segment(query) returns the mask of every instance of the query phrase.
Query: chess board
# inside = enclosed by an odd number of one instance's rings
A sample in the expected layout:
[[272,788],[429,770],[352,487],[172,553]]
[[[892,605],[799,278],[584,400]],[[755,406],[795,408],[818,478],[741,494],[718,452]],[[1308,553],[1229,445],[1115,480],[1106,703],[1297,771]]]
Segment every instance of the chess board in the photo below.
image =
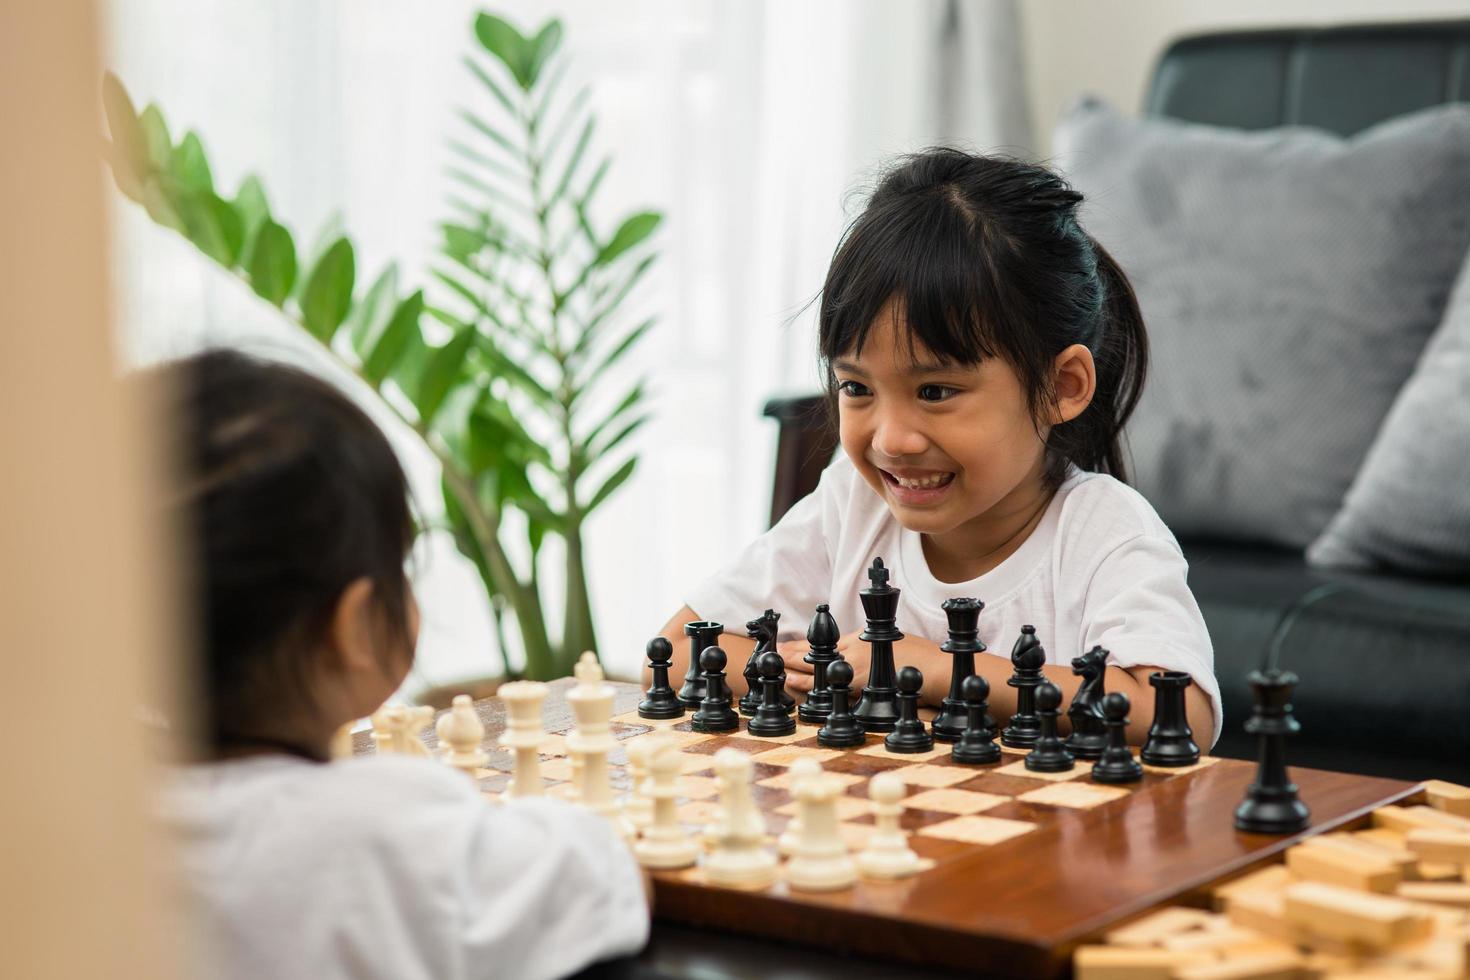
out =
[[[867,788],[873,775],[895,771],[907,784],[902,821],[915,851],[935,862],[932,869],[896,882],[868,881],[831,893],[791,889],[782,878],[768,888],[750,891],[710,884],[699,867],[654,873],[656,919],[862,954],[1005,976],[1064,976],[1072,949],[1122,922],[1276,857],[1296,839],[1239,833],[1232,827],[1232,814],[1254,773],[1253,764],[1207,757],[1192,767],[1170,770],[1147,767],[1141,783],[1111,787],[1091,781],[1089,761],[1061,774],[1037,774],[1024,769],[1024,752],[1003,747],[1000,762],[984,766],[956,765],[945,742],[926,754],[890,754],[876,734],[861,748],[829,749],[816,745],[816,726],[800,724],[794,735],[754,738],[743,730],[715,735],[691,731],[688,716],[670,721],[641,720],[634,709],[642,691],[619,683],[612,732],[621,742],[610,758],[614,792],[628,791],[626,745],[665,727],[681,742],[680,819],[691,833],[700,833],[716,816],[718,787],[713,770],[714,752],[730,746],[751,754],[755,797],[774,841],[795,812],[788,771],[795,758],[811,757],[846,784],[838,806],[839,829],[850,849],[861,849],[873,827]],[[1313,814],[1312,834],[1364,820],[1373,807],[1413,794],[1415,783],[1292,769]],[[548,734],[540,763],[547,793],[566,794],[573,776],[564,737],[574,726],[564,698],[571,682],[553,682],[545,708]],[[509,784],[513,755],[493,745],[504,724],[503,706],[494,698],[476,703],[487,728],[488,766],[479,772],[481,791],[497,797]]]

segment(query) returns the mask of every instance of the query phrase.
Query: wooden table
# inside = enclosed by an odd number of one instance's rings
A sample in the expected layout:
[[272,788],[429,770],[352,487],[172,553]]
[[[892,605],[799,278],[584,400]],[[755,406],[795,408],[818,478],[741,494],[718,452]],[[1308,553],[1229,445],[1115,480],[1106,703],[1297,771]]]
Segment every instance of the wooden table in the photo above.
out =
[[[1050,811],[1032,833],[994,845],[939,848],[936,869],[893,884],[865,881],[833,894],[792,891],[782,882],[757,893],[711,886],[688,872],[655,873],[655,918],[659,921],[811,946],[820,949],[1003,976],[1058,976],[1067,973],[1072,950],[1106,930],[1159,905],[1198,897],[1203,888],[1273,860],[1303,836],[1363,823],[1373,808],[1414,795],[1419,784],[1306,769],[1291,770],[1314,819],[1306,834],[1278,838],[1234,831],[1231,818],[1254,774],[1254,764],[1222,759],[1188,775],[1152,778],[1125,797],[1085,810]],[[571,680],[552,683],[544,717],[549,731],[570,729],[573,721],[564,697]],[[494,698],[476,702],[491,747],[504,726],[504,707]],[[503,786],[511,764],[509,753],[495,749],[483,785],[489,791]],[[616,715],[632,711],[641,693],[635,685],[616,684]],[[647,729],[615,723],[618,738],[634,737]],[[358,733],[356,751],[371,751],[370,733]],[[750,741],[732,732],[743,748]]]

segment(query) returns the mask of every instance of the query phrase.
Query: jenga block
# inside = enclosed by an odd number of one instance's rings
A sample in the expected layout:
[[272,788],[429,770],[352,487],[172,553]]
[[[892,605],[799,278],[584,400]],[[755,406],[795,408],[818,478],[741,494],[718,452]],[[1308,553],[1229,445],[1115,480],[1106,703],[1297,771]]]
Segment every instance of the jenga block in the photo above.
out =
[[1387,859],[1342,847],[1334,841],[1309,841],[1288,850],[1286,854],[1286,865],[1291,872],[1303,879],[1348,887],[1362,891],[1391,894],[1403,878],[1401,870]]
[[1292,949],[1230,958],[1217,963],[1195,965],[1177,969],[1173,974],[1174,980],[1297,980],[1302,974],[1303,958]]
[[1413,829],[1442,829],[1470,831],[1470,818],[1464,817],[1422,805],[1415,806],[1386,806],[1373,811],[1373,822],[1375,827],[1386,827],[1406,834]]
[[1380,947],[1425,937],[1432,930],[1432,920],[1406,903],[1397,899],[1313,881],[1304,881],[1289,886],[1284,895],[1284,906],[1287,919],[1313,934]]
[[1160,944],[1161,948],[1175,950],[1206,950],[1213,951],[1222,956],[1231,957],[1246,952],[1257,954],[1291,948],[1289,944],[1264,936],[1257,931],[1230,923],[1222,917],[1226,925],[1200,930],[1194,930],[1165,938]]
[[1075,980],[1171,980],[1176,970],[1189,966],[1217,962],[1215,955],[1208,952],[1186,951],[1172,951],[1155,948],[1093,945],[1080,947],[1075,951],[1073,963]]
[[1335,847],[1348,853],[1364,854],[1376,859],[1390,861],[1406,877],[1410,876],[1414,867],[1417,863],[1417,858],[1404,844],[1404,838],[1396,835],[1397,839],[1396,843],[1372,838],[1363,838],[1355,834],[1343,833],[1335,833],[1311,838],[1304,842]]
[[1230,897],[1227,906],[1227,915],[1232,923],[1276,940],[1295,946],[1303,945],[1309,938],[1304,928],[1286,919],[1284,893],[1259,890],[1238,891]]
[[1409,880],[1422,881],[1451,881],[1458,880],[1461,876],[1461,866],[1456,864],[1429,862],[1422,861],[1417,863],[1411,874],[1406,876]]
[[1283,865],[1272,864],[1234,879],[1213,889],[1213,897],[1217,908],[1227,909],[1233,896],[1244,893],[1256,892],[1279,893],[1295,879]]
[[1426,796],[1431,807],[1463,817],[1470,817],[1470,788],[1439,780],[1430,780],[1425,783]]
[[1409,882],[1398,885],[1397,895],[1403,898],[1470,909],[1470,883],[1458,882]]
[[1407,836],[1407,845],[1421,860],[1435,863],[1470,864],[1470,832],[1447,830],[1416,829],[1410,831]]
[[1407,944],[1387,952],[1374,962],[1380,968],[1396,967],[1431,972],[1440,977],[1461,977],[1470,976],[1470,933],[1457,933],[1433,937],[1421,943]]
[[1113,945],[1140,947],[1157,946],[1166,938],[1189,932],[1197,931],[1211,924],[1212,920],[1222,918],[1200,909],[1185,907],[1169,907],[1150,914],[1104,934],[1104,942]]

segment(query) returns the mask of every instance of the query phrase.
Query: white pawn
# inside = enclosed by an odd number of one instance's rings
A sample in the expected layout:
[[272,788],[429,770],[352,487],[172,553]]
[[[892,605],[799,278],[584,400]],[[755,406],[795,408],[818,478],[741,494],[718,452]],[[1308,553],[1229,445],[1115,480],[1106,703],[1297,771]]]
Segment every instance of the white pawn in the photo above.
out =
[[849,887],[856,879],[855,867],[839,831],[836,813],[836,799],[842,791],[842,784],[824,773],[805,778],[794,786],[801,825],[796,851],[787,867],[787,879],[791,888],[810,891],[829,891]]
[[443,758],[445,762],[465,773],[472,779],[478,781],[476,770],[483,768],[487,761],[487,755],[481,748],[485,733],[485,728],[476,711],[469,695],[461,694],[453,698],[451,709],[440,717],[436,725],[436,732],[440,741],[444,745]]
[[681,770],[681,756],[676,746],[665,744],[656,747],[649,764],[652,783],[651,793],[654,803],[653,820],[634,846],[635,857],[643,867],[655,869],[671,869],[687,867],[695,863],[700,852],[699,842],[683,830],[677,815],[678,781]]
[[905,783],[896,773],[885,772],[877,775],[870,781],[869,794],[873,804],[876,828],[867,845],[857,856],[857,866],[863,877],[888,880],[906,877],[933,867],[935,862],[920,857],[908,846],[907,834],[901,827],[902,800],[906,791]]
[[544,742],[542,726],[542,707],[546,694],[546,684],[534,681],[517,681],[502,685],[498,693],[507,708],[507,728],[498,741],[500,745],[514,750],[515,755],[512,781],[505,793],[506,798],[524,798],[544,795],[539,752]]
[[705,862],[706,877],[711,883],[739,887],[764,888],[775,881],[778,857],[764,847],[766,825],[753,799],[751,787],[753,764],[748,753],[729,747],[718,750],[714,759],[714,766],[720,785],[721,816],[717,823],[715,848]]
[[635,836],[635,829],[622,818],[612,792],[608,756],[618,743],[611,733],[611,720],[615,689],[605,682],[603,670],[594,652],[583,653],[575,668],[578,684],[566,696],[576,718],[576,727],[566,740],[572,763],[576,801],[611,820],[618,831],[626,840]]
[[[789,793],[795,798],[798,785],[804,780],[822,774],[821,764],[806,756],[795,760],[789,768]],[[801,810],[799,806],[796,814],[787,824],[783,832],[778,839],[777,846],[781,855],[789,858],[796,852],[801,832]]]
[[651,792],[653,786],[650,774],[651,759],[657,750],[668,743],[660,737],[664,732],[656,731],[646,736],[632,739],[627,745],[630,785],[629,792],[623,803],[623,813],[628,822],[640,831],[649,826],[653,820],[654,804]]

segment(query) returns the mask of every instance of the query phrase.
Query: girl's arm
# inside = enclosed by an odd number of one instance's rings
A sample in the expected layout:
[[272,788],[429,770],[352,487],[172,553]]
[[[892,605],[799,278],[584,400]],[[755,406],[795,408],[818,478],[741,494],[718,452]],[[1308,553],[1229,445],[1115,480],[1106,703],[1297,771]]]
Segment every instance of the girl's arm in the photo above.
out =
[[[689,665],[690,640],[683,632],[683,624],[700,620],[700,616],[686,605],[660,630],[660,635],[668,639],[673,647],[672,665],[669,674],[669,684],[677,690],[681,686]],[[740,634],[725,632],[720,635],[719,645],[728,657],[724,677],[734,697],[739,698],[747,692],[743,671],[747,661],[755,648],[755,640]],[[651,671],[645,662],[642,672],[643,687],[647,687],[652,681]],[[803,664],[803,668],[809,671],[810,666]]]
[[[909,636],[894,644],[895,666],[915,666],[924,674],[923,703],[937,706],[949,692],[952,658],[934,643],[919,637]],[[1104,690],[1126,694],[1130,702],[1128,741],[1141,745],[1153,721],[1154,692],[1148,681],[1149,674],[1162,668],[1143,666],[1124,668],[1109,666],[1104,675]],[[1016,689],[1006,683],[1013,671],[1008,657],[980,653],[976,658],[976,671],[990,684],[989,709],[1001,728],[1016,710]],[[1208,745],[1215,726],[1211,699],[1195,684],[1186,689],[1186,717],[1197,741]],[[787,689],[794,695],[809,692],[812,682],[811,665],[802,662],[808,648],[801,640],[780,644],[788,675]],[[857,639],[858,633],[853,631],[839,640],[838,649],[854,669],[853,695],[868,681],[870,645]],[[1071,729],[1065,711],[1082,680],[1064,665],[1045,665],[1043,675],[1063,692],[1059,732],[1066,734]]]

